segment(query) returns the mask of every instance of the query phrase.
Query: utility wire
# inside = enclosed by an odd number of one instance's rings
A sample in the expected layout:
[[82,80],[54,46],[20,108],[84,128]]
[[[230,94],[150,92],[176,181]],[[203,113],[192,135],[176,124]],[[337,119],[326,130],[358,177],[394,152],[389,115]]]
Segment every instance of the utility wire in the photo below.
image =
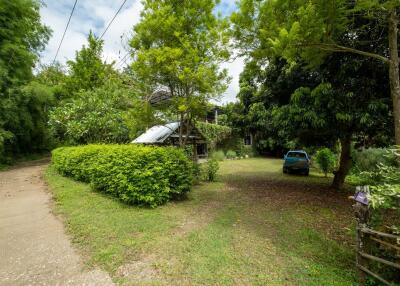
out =
[[128,0],[124,0],[120,7],[112,19],[109,23],[108,25],[102,34],[99,39],[102,39],[105,34],[113,22],[114,20],[122,9],[125,4],[127,1]]
[[57,51],[53,61],[53,66],[55,62],[59,52],[61,46],[63,41],[71,20],[73,14],[78,0],[75,0],[75,2],[71,12],[66,26],[61,40],[57,49]]
[[120,64],[125,63],[126,63],[127,57],[130,53],[131,52],[127,52],[124,56],[124,57],[121,58],[115,65],[115,67],[118,67]]

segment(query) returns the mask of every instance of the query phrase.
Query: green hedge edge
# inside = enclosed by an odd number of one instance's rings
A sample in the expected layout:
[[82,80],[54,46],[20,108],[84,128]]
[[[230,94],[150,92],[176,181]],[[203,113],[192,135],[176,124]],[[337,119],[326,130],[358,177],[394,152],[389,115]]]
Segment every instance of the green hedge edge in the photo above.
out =
[[137,205],[155,207],[165,203],[190,191],[192,184],[192,162],[187,158],[182,150],[174,147],[157,147],[128,144],[130,145],[89,145],[74,147],[61,147],[52,151],[52,163],[56,170],[61,174],[79,181],[89,183],[93,189],[111,194],[126,203]]

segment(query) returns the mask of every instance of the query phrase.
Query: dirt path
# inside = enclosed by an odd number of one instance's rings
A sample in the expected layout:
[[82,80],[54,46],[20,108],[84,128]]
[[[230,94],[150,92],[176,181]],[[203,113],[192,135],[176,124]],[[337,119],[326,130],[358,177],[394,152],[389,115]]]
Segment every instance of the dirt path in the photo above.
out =
[[99,270],[85,271],[79,256],[73,249],[69,240],[64,231],[63,224],[52,214],[50,206],[51,198],[41,178],[42,172],[46,165],[43,161],[29,166],[23,166],[8,171],[0,172],[0,285],[113,285],[108,274]]

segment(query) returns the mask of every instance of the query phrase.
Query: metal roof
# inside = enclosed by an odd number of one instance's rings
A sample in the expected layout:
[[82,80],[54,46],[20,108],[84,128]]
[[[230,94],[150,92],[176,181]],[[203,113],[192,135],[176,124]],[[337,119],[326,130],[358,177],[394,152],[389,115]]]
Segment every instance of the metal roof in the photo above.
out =
[[138,143],[147,144],[162,143],[170,136],[179,128],[179,122],[174,122],[164,125],[158,125],[154,126],[146,131],[145,133],[139,136],[139,137],[132,141],[132,143]]

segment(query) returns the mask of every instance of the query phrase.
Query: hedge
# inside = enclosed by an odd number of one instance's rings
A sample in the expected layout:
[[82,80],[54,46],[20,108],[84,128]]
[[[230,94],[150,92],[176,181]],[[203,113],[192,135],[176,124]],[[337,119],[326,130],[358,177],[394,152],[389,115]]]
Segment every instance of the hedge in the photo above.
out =
[[62,147],[52,151],[52,164],[59,173],[65,176],[71,177],[76,180],[89,183],[93,189],[109,193],[127,203],[153,207],[160,205],[175,197],[190,191],[192,183],[192,163],[184,154],[182,150],[172,147],[154,147],[135,145],[88,145],[76,147]]

